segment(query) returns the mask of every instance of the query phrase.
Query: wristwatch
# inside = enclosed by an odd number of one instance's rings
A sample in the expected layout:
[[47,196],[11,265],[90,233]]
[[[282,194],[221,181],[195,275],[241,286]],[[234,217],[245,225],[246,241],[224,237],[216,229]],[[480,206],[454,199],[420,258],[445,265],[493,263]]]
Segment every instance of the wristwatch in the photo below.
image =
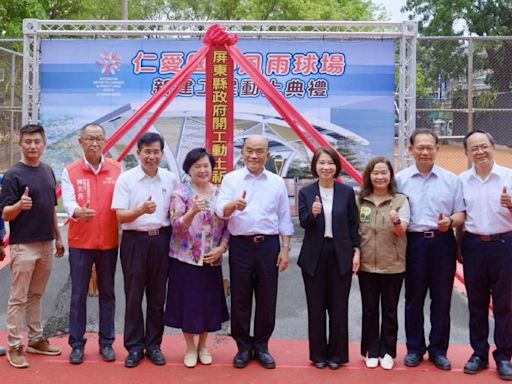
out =
[[280,247],[283,248],[288,248],[289,251],[291,251],[291,249],[290,245],[284,245],[284,244]]

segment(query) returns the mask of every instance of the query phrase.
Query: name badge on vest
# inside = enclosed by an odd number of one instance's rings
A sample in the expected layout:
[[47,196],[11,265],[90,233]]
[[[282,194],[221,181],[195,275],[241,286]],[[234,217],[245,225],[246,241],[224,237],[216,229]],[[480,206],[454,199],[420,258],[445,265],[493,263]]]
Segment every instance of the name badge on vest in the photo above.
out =
[[370,207],[361,207],[360,210],[360,223],[364,223],[366,224],[371,223],[371,221],[372,211]]

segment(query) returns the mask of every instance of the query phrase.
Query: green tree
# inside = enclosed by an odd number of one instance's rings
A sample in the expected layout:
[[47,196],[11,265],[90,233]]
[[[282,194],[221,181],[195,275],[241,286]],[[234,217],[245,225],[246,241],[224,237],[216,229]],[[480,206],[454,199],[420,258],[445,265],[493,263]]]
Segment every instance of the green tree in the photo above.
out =
[[[512,35],[512,0],[427,0],[407,0],[405,10],[411,12],[413,18],[419,20],[419,29],[422,34],[431,36],[440,35],[461,35],[465,32],[479,36],[506,36]],[[477,54],[475,62],[477,69],[490,69],[491,73],[487,77],[488,84],[495,90],[499,92],[509,92],[512,86],[512,41],[508,40],[500,42],[490,42],[483,45],[484,59]],[[455,75],[460,69],[460,50],[448,45],[443,45],[442,54],[448,58]]]

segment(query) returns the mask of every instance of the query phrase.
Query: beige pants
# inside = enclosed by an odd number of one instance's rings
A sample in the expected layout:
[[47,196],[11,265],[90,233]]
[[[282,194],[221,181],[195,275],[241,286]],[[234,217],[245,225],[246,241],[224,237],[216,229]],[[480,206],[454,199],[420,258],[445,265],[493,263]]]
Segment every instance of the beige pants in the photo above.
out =
[[46,241],[44,242],[38,242],[22,244],[13,244],[10,246],[11,258],[10,267],[12,275],[6,322],[6,326],[8,331],[8,343],[9,347],[15,347],[23,344],[23,339],[22,335],[24,318],[26,315],[26,321],[28,329],[28,337],[29,341],[41,339],[43,335],[41,316],[42,308],[42,299],[49,279],[52,266],[53,241]]

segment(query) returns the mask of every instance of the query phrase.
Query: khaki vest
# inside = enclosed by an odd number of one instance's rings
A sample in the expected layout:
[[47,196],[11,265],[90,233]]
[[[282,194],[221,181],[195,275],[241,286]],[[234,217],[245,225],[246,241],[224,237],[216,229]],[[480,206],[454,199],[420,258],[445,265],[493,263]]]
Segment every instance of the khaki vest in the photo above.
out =
[[407,198],[405,195],[397,193],[394,197],[384,201],[377,207],[369,197],[364,198],[361,203],[358,196],[356,199],[359,210],[359,232],[361,239],[361,259],[360,270],[372,273],[383,273],[387,274],[400,273],[405,272],[407,238],[405,234],[402,236],[396,236],[394,232],[394,226],[391,221],[389,216],[390,208],[390,202],[392,202],[392,206],[397,212]]

